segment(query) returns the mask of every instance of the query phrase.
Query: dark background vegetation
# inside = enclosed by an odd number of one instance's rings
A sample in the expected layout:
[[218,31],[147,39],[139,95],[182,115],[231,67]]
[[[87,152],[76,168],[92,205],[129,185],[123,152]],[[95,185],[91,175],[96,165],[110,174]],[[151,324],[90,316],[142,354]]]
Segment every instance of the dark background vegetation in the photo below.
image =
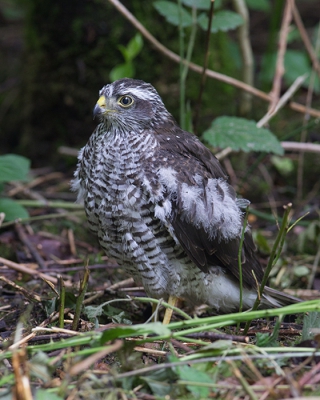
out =
[[[96,124],[92,117],[92,110],[98,96],[99,89],[110,81],[110,70],[124,61],[118,45],[126,46],[136,33],[135,28],[106,0],[72,0],[68,1],[30,0],[0,0],[0,154],[16,153],[32,159],[32,168],[47,167],[72,175],[77,159],[58,153],[58,148],[63,145],[78,149],[84,145]],[[291,171],[285,171],[270,161],[270,156],[264,157],[263,162],[267,169],[269,182],[256,165],[259,154],[255,153],[245,154],[240,152],[231,156],[232,167],[228,171],[232,181],[242,195],[268,209],[267,199],[273,198],[277,207],[293,200],[296,218],[311,210],[311,218],[317,217],[319,208],[319,186],[320,159],[317,154],[309,153],[305,156],[302,195],[297,202],[297,175],[298,157],[297,153],[286,154],[292,165]],[[253,48],[255,68],[254,85],[267,93],[271,90],[274,71],[265,61],[277,53],[278,37],[285,1],[268,1],[268,10],[258,10],[250,7],[250,38]],[[142,50],[134,60],[135,77],[152,83],[158,90],[170,112],[179,120],[179,66],[155,50],[145,39]],[[217,80],[207,79],[200,109],[199,133],[207,129],[214,118],[223,115],[239,115],[240,90]],[[242,65],[236,29],[212,34],[208,68],[241,80]],[[159,15],[152,2],[133,0],[122,2],[158,40],[174,52],[179,53],[178,27],[172,25]],[[270,130],[281,140],[299,141],[302,129],[303,115],[285,106],[270,123]],[[305,0],[295,2],[314,46],[320,11],[320,3],[316,0]],[[192,112],[196,109],[201,76],[189,70],[186,88],[186,98]],[[202,66],[205,52],[205,31],[198,29],[192,61]],[[254,98],[252,110],[244,117],[258,121],[267,111],[268,103],[258,98]],[[308,58],[296,27],[290,34],[288,49]],[[319,127],[314,121],[307,133],[307,141],[318,143],[320,139]],[[303,87],[294,96],[294,100],[305,104],[307,88]],[[312,106],[316,109],[320,105],[319,88],[315,92]],[[299,67],[297,56],[287,70],[288,75]],[[290,79],[284,77],[282,91],[287,90]],[[223,9],[233,9],[231,1],[224,1]],[[185,28],[186,42],[190,33],[190,28]]]
[[[201,395],[201,384],[217,382],[218,386],[209,394],[214,398],[257,398],[248,391],[254,382],[265,385],[263,398],[286,398],[305,394],[318,395],[314,385],[320,381],[317,357],[296,366],[302,359],[289,356],[275,368],[275,359],[263,361],[264,352],[255,367],[244,354],[254,354],[249,347],[239,347],[233,342],[206,344],[217,339],[207,336],[193,337],[194,342],[187,348],[183,332],[189,328],[175,315],[176,324],[163,336],[164,327],[159,324],[156,331],[153,324],[127,326],[146,321],[148,312],[141,299],[126,297],[143,295],[142,288],[131,287],[123,270],[101,253],[95,240],[85,228],[83,211],[76,210],[75,195],[70,192],[69,183],[76,164],[76,157],[59,153],[60,145],[78,149],[84,145],[96,125],[92,118],[92,110],[98,98],[98,90],[110,81],[110,71],[124,61],[118,45],[126,46],[136,33],[135,28],[106,0],[0,0],[0,156],[14,152],[30,159],[32,169],[28,183],[13,182],[0,176],[1,200],[13,199],[29,208],[30,218],[19,223],[5,222],[0,233],[1,282],[0,349],[6,363],[0,366],[0,394],[18,387],[19,378],[13,374],[23,369],[26,375],[42,366],[42,375],[30,378],[33,387],[44,391],[37,399],[120,398],[154,400],[168,394],[179,399],[208,398],[209,388]],[[294,220],[308,213],[287,235],[281,255],[271,274],[270,285],[305,299],[319,298],[320,221],[320,160],[319,153],[305,153],[301,188],[298,183],[299,153],[291,151],[276,159],[270,154],[234,152],[222,161],[232,183],[241,195],[251,200],[253,204],[249,217],[262,264],[266,265],[279,228],[273,214],[283,215],[283,205],[292,202]],[[276,57],[285,0],[247,0],[250,12],[250,38],[254,55],[254,86],[267,93],[272,89],[274,70],[268,60]],[[249,333],[251,342],[259,347],[272,346],[293,346],[319,348],[319,336],[309,343],[299,343],[310,336],[311,329],[319,328],[320,314],[316,301],[312,306],[300,303],[283,315],[299,313],[298,319],[275,322],[269,315],[281,315],[281,310],[256,314]],[[170,111],[179,122],[179,65],[159,53],[144,39],[142,49],[133,61],[136,77],[151,83],[156,87]],[[219,116],[239,116],[258,121],[268,110],[269,103],[255,96],[251,112],[240,115],[241,91],[234,87],[213,79],[207,79],[200,108],[199,135]],[[242,80],[242,64],[236,29],[212,34],[208,69]],[[166,47],[179,54],[179,29],[168,22],[155,10],[152,1],[124,0],[124,4],[147,29]],[[296,77],[311,69],[311,63],[293,22],[287,44],[292,56],[281,86],[283,94]],[[286,106],[270,122],[270,129],[279,139],[300,142],[304,115]],[[30,333],[35,326],[55,327],[58,314],[63,317],[58,326],[81,331],[78,343],[70,340],[67,351],[62,347],[71,333],[39,335],[20,345],[21,352],[12,352],[9,346],[23,335]],[[320,15],[320,0],[297,0],[296,4],[314,47]],[[187,105],[195,115],[199,95],[201,76],[189,70],[186,88]],[[71,325],[68,307],[73,311],[85,290],[77,290],[87,263],[91,272],[86,305],[80,303],[81,323],[74,317]],[[206,32],[198,28],[192,61],[203,66]],[[182,355],[195,356],[198,351],[203,360],[199,368],[168,366]],[[304,142],[320,143],[319,123],[315,118],[309,118]],[[226,327],[225,316],[218,316],[223,333],[240,334],[244,324]],[[82,346],[97,352],[97,356],[81,366],[77,374],[71,369],[86,360]],[[211,330],[216,318],[204,325],[204,318],[195,319],[196,332]],[[306,105],[307,83],[294,94],[293,101]],[[126,339],[142,337],[149,342],[153,335],[156,343],[146,343],[149,352]],[[38,272],[46,272],[59,292],[52,290],[39,277]],[[312,109],[320,109],[319,84],[314,87]],[[59,275],[67,284],[66,309],[61,310],[63,286],[58,280]],[[227,348],[240,357],[237,365],[226,360]],[[96,392],[88,396],[91,387],[114,397],[97,397]],[[233,1],[222,1],[222,9],[233,10]],[[105,324],[106,334],[94,330],[98,323]],[[185,388],[179,380],[200,383],[199,387],[190,385]],[[161,371],[153,371],[152,366],[163,363],[168,365]],[[243,313],[233,322],[251,319]],[[149,375],[140,376],[140,370],[149,367]],[[257,3],[267,4],[267,8],[257,10]],[[225,392],[219,393],[221,383],[225,383]],[[191,29],[185,28],[186,43]],[[280,383],[284,392],[274,389]],[[222,359],[205,360],[213,355]],[[136,377],[125,374],[135,370]],[[199,310],[201,316],[206,316],[206,310]],[[246,379],[239,379],[239,369]],[[21,265],[29,268],[21,272]],[[37,184],[27,187],[39,178]],[[286,365],[280,375],[279,368]]]
[[[109,73],[112,68],[123,61],[118,45],[126,45],[137,31],[105,0],[72,0],[68,1],[30,0],[0,0],[0,7],[0,153],[16,152],[32,159],[34,168],[52,162],[61,167],[64,161],[55,153],[59,145],[82,146],[95,126],[91,112],[100,88],[110,81]],[[178,86],[179,66],[154,50],[145,40],[143,49],[135,61],[136,77],[152,83],[158,89],[170,111],[178,120],[179,100]],[[262,71],[262,60],[265,55],[276,51],[284,1],[270,1],[271,6],[268,12],[250,10],[251,40],[255,57],[255,84],[267,92],[271,88],[272,76],[264,78],[266,71]],[[216,115],[236,115],[239,103],[239,91],[228,85],[208,79],[202,106],[199,132],[205,129]],[[211,41],[209,68],[240,79],[241,68],[236,31],[213,34]],[[178,29],[167,23],[157,12],[150,1],[131,0],[123,2],[151,33],[169,48],[178,53]],[[316,0],[297,1],[303,21],[313,37],[320,13],[320,3]],[[200,76],[190,71],[187,83],[187,95],[192,108],[197,100]],[[196,44],[192,60],[200,65],[203,61],[205,32],[198,29]],[[292,119],[293,112],[289,121],[284,118],[276,124],[276,132],[280,137],[284,130],[292,129],[302,123],[298,114],[296,124]],[[256,120],[266,112],[266,103],[256,99],[251,117]],[[297,40],[290,47],[297,49],[303,49],[302,42]],[[225,8],[232,8],[231,2],[225,2]]]

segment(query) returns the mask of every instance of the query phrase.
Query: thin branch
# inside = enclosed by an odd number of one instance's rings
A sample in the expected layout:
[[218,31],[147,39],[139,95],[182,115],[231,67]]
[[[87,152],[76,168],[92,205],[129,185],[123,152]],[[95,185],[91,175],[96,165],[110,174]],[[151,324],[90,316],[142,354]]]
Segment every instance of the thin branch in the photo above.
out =
[[195,109],[194,124],[194,131],[197,135],[197,129],[200,111],[203,93],[205,85],[206,77],[206,71],[208,66],[209,54],[209,49],[211,33],[211,29],[214,12],[214,0],[211,0],[209,12],[209,18],[207,30],[206,34],[205,57],[204,56],[203,70],[201,76],[200,86],[198,98]]
[[[306,78],[306,74],[302,76],[297,78],[294,82],[279,100],[275,107],[272,110],[270,109],[263,118],[258,121],[256,125],[260,128],[268,122],[279,110],[281,108],[285,105],[288,100],[301,85]],[[233,151],[230,147],[228,147],[223,150],[215,155],[219,160],[223,159],[224,158]]]
[[[300,152],[298,161],[297,180],[297,199],[300,204],[303,194],[303,184],[304,162],[304,153]],[[316,75],[316,71],[317,70],[313,69],[311,75],[307,93],[306,106],[310,107],[312,103],[312,100]],[[307,124],[310,117],[307,113],[305,113],[303,121],[301,134],[300,138],[300,142],[305,142],[307,138]],[[316,54],[318,53],[320,46],[320,23],[318,27],[316,46]]]
[[320,153],[320,144],[307,143],[295,142],[283,141],[285,142],[281,142],[281,144],[285,151],[296,151],[303,152],[316,153]]
[[298,77],[284,94],[272,108],[270,108],[266,115],[261,119],[259,121],[257,124],[258,128],[263,126],[281,109],[294,94],[307,78],[307,74]]
[[287,42],[287,38],[289,31],[289,27],[292,17],[293,0],[287,0],[286,3],[283,17],[282,24],[279,37],[279,47],[277,57],[275,75],[273,82],[273,86],[270,93],[271,97],[271,101],[269,110],[272,111],[276,106],[278,102],[280,95],[281,87],[281,83],[282,77],[285,71],[284,66],[284,59],[286,48]]
[[295,102],[290,102],[290,108],[301,113],[307,113],[311,116],[315,118],[320,118],[320,111]]
[[[160,52],[175,62],[180,64],[181,58],[177,54],[168,49],[157,40],[134,16],[127,8],[123,6],[119,0],[107,0],[145,37],[159,52]],[[207,69],[205,73],[208,77],[213,78],[232,85],[248,92],[267,101],[271,99],[270,95],[238,80],[220,73]],[[201,74],[203,70],[202,66],[195,64],[186,60],[182,60],[183,63],[189,67],[189,69]]]
[[[253,58],[253,54],[249,35],[250,37],[249,13],[245,0],[233,0],[233,4],[235,9],[243,18],[244,22],[238,29],[238,35],[242,58],[243,65],[242,70],[242,77],[243,81],[253,87],[253,64],[254,66]],[[248,114],[251,110],[252,104],[252,95],[242,90],[241,99],[239,109],[240,115],[244,115]]]
[[[128,10],[127,8],[123,6],[119,0],[108,0],[144,37],[161,53],[176,63],[180,63],[180,56],[168,49],[157,40]],[[266,101],[270,101],[272,96],[243,82],[228,76],[209,69],[205,72],[208,77],[234,86]],[[189,69],[197,73],[201,74],[203,70],[201,66],[193,63],[186,60],[182,60],[183,63],[188,66]],[[291,101],[290,107],[296,111],[303,113],[305,112],[305,106]],[[320,111],[313,109],[309,109],[308,111],[310,115],[317,118],[320,117]]]
[[310,40],[307,32],[301,19],[300,14],[295,3],[294,2],[293,9],[293,17],[296,25],[300,33],[300,35],[307,51],[312,62],[313,66],[314,69],[317,70],[318,74],[320,74],[320,64],[317,58],[317,54],[313,48],[312,44]]

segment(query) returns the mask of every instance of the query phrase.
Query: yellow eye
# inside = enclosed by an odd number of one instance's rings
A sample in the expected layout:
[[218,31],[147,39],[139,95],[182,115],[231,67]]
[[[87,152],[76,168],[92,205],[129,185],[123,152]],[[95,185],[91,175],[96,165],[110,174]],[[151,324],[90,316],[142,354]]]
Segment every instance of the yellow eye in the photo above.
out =
[[118,101],[119,102],[117,103],[123,107],[128,107],[132,105],[134,101],[132,97],[127,95],[123,95],[125,96],[121,96]]

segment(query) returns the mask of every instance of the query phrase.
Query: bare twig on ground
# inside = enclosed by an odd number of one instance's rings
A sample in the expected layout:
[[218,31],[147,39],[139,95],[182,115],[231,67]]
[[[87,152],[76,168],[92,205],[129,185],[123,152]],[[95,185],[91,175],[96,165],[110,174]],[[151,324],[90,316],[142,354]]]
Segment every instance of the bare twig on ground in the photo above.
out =
[[[56,285],[58,281],[57,278],[51,276],[29,268],[22,264],[18,264],[4,258],[0,257],[0,262],[9,268],[16,270],[16,271],[28,274],[36,278],[40,278],[46,281],[50,282]],[[69,287],[72,286],[72,283],[67,281],[66,283],[65,281],[65,285]]]
[[46,267],[44,259],[42,257],[38,251],[35,247],[31,242],[24,231],[23,227],[19,224],[17,224],[19,223],[15,224],[15,229],[17,233],[19,238],[22,242],[28,249],[38,264],[41,269],[45,268]]

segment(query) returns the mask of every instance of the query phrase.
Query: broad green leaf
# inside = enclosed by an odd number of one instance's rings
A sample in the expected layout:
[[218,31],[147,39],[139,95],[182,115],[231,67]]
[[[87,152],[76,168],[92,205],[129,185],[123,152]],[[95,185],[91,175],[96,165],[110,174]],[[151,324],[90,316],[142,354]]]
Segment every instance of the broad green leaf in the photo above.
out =
[[6,182],[20,180],[24,181],[27,180],[27,176],[30,168],[30,160],[22,156],[14,154],[8,154],[0,156],[0,182]]
[[26,209],[14,201],[15,200],[4,198],[0,198],[0,213],[4,213],[5,217],[4,221],[12,221],[20,218],[22,219],[30,217]]
[[123,63],[125,64],[120,64],[113,68],[110,72],[110,77],[111,81],[115,81],[119,79],[127,77],[127,78],[131,78],[134,76],[134,72],[135,72],[133,64],[129,63]]
[[[193,22],[191,14],[183,7],[179,11],[179,6],[173,2],[167,1],[157,1],[153,3],[153,4],[157,11],[170,23],[176,26],[180,26],[180,18],[181,20],[181,26],[186,27],[191,26]],[[181,10],[181,16],[179,15]]]
[[170,335],[171,331],[166,326],[159,322],[154,323],[137,325],[131,326],[117,327],[108,331],[105,331],[100,339],[101,343],[105,343],[106,341],[113,340],[117,338],[123,338],[131,336],[137,336],[146,335],[154,333],[160,336],[166,336]]
[[255,121],[251,121],[243,118],[231,117],[222,116],[214,120],[211,126],[203,135],[204,140],[213,146],[222,148],[229,147],[236,151],[239,150],[246,152],[252,151],[269,152],[281,155],[283,154],[283,149],[277,138],[267,129],[257,127]]
[[267,12],[270,11],[271,7],[270,2],[267,0],[246,0],[247,5],[250,9],[254,10]]
[[[228,31],[236,28],[243,24],[243,18],[238,14],[232,11],[224,10],[215,13],[212,21],[211,30],[212,33],[215,33],[219,31]],[[198,22],[201,28],[206,31],[208,28],[208,17],[205,13],[201,13],[198,18]]]

